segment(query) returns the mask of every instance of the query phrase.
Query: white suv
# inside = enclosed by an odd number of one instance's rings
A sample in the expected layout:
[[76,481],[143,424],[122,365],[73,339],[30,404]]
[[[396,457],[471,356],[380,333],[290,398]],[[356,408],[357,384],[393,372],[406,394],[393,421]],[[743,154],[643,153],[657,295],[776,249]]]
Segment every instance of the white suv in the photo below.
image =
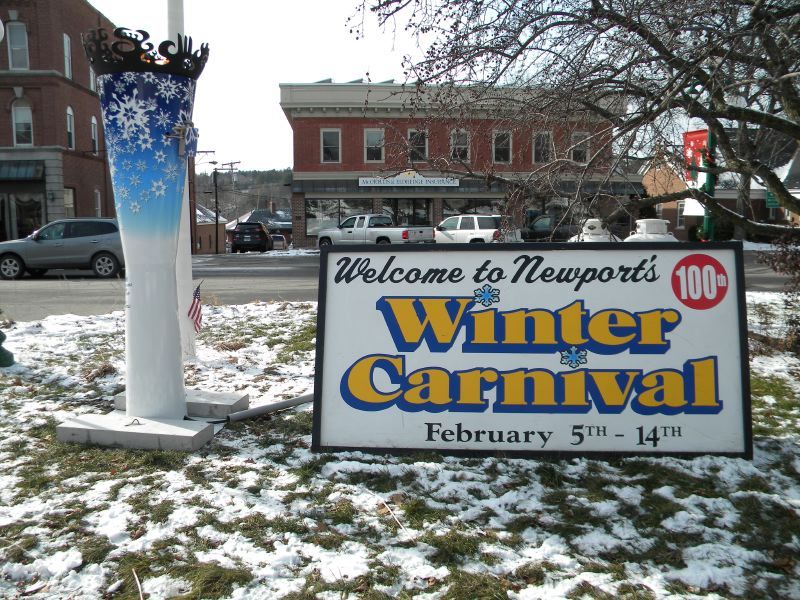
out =
[[479,243],[502,242],[518,242],[522,241],[519,230],[514,228],[502,228],[502,221],[506,218],[499,215],[459,215],[445,218],[435,229],[435,243]]

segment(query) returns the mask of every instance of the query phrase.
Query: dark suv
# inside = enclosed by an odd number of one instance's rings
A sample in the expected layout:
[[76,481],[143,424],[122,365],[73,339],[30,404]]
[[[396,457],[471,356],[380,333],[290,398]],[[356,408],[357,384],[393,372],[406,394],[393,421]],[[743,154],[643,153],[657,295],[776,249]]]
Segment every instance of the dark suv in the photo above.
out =
[[261,252],[265,252],[273,249],[273,244],[272,239],[267,229],[263,223],[259,222],[239,222],[233,231],[231,249],[232,253],[243,252],[249,250],[257,250]]

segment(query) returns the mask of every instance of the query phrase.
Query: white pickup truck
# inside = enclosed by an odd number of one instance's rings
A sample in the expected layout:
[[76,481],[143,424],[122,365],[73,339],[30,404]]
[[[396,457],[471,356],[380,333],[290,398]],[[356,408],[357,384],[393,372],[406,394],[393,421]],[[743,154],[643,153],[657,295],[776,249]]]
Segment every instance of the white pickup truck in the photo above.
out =
[[318,234],[318,247],[334,244],[369,244],[414,243],[434,243],[434,228],[429,226],[419,226],[395,227],[390,217],[382,214],[367,214],[348,217],[337,228],[328,228],[320,230]]

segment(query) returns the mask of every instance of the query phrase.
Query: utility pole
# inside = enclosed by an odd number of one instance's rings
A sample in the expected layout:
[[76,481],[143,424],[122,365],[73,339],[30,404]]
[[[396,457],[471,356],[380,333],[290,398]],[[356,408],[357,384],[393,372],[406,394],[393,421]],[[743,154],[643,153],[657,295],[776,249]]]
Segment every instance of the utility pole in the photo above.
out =
[[[235,171],[234,165],[238,164],[242,161],[233,161],[235,162],[221,163],[222,169],[219,169],[215,166],[212,173],[212,177],[214,189],[215,209],[215,254],[219,254],[219,210],[218,187],[218,171],[226,171],[231,172]],[[217,161],[211,161],[211,164],[217,165]]]
[[[234,215],[238,220],[238,205],[236,197],[235,176],[232,176],[232,187],[234,206]],[[222,163],[223,168],[227,167],[227,169],[223,169],[233,174],[237,169],[233,166],[240,164],[241,161],[233,161],[226,163]]]

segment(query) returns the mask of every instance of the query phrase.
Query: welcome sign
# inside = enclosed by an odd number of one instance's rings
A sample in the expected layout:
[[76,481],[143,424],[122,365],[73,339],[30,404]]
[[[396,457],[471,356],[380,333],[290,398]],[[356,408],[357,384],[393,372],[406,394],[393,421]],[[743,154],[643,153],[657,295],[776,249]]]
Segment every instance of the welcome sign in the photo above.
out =
[[369,449],[382,451],[419,449],[458,453],[555,454],[718,454],[751,458],[752,449],[741,244],[572,244],[472,245],[460,247],[323,247],[321,261],[313,441],[314,450]]

